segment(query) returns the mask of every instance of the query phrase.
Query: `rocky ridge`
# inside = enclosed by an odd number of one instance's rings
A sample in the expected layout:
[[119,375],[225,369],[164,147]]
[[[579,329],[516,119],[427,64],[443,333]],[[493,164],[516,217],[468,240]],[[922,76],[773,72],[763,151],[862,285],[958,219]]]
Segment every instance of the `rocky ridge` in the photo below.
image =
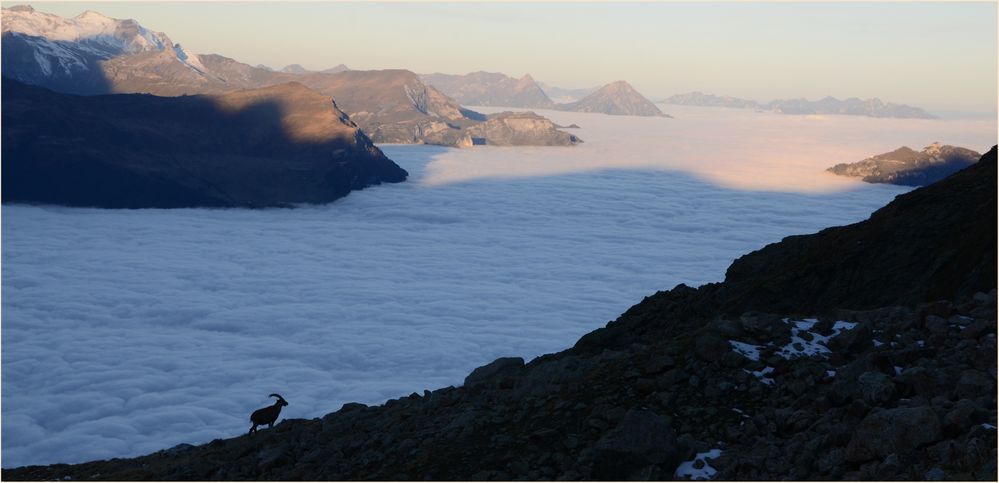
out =
[[[724,282],[695,289],[683,286],[648,297],[606,327],[584,336],[572,349],[526,362],[519,358],[503,358],[472,371],[461,386],[416,393],[372,407],[353,403],[317,419],[283,421],[272,430],[197,446],[182,445],[140,458],[3,470],[5,479],[297,479],[566,480],[681,479],[693,476],[726,480],[768,479],[996,480],[996,151],[994,147],[980,162],[936,184],[902,195],[865,221],[773,244],[734,263]],[[826,257],[844,268],[816,266],[810,274],[834,287],[811,297],[787,300],[814,289],[814,283],[745,270],[748,265],[775,265],[775,270],[813,264],[808,247],[825,247]],[[858,255],[857,241],[875,258],[898,243],[891,233],[906,227],[939,234],[907,240],[913,248],[876,266]],[[924,278],[925,266],[912,258],[923,256],[968,260]],[[883,288],[868,297],[849,288],[865,278],[862,288]],[[970,207],[981,207],[982,213],[947,219]],[[785,299],[761,296],[778,289],[787,290]],[[954,252],[968,238],[976,238],[961,255]]]
[[826,170],[840,176],[859,177],[869,183],[885,183],[912,186],[924,186],[939,180],[978,161],[980,154],[970,149],[934,143],[917,152],[906,146],[901,147],[892,152],[876,155],[854,163],[840,163]]

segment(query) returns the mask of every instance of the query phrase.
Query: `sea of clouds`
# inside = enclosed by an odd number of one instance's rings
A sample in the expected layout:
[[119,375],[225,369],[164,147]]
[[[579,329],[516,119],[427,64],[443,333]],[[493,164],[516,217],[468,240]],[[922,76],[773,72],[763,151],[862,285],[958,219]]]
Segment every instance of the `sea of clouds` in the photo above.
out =
[[532,357],[561,350],[657,290],[722,280],[733,258],[787,236],[861,220],[907,188],[859,183],[823,173],[826,166],[894,149],[903,143],[918,148],[937,140],[983,151],[994,142],[995,122],[872,120],[864,118],[782,116],[748,111],[665,106],[677,119],[649,119],[544,111],[561,124],[577,123],[584,145],[566,148],[477,148],[464,150],[425,146],[384,146],[385,153],[411,173],[410,182],[369,188],[329,205],[267,210],[107,210],[5,204],[2,211],[2,467],[141,455],[181,443],[202,443],[247,432],[251,410],[270,404],[266,395],[276,391],[290,401],[281,418],[316,418],[349,402],[378,403],[416,391],[460,384],[469,370],[503,356]]

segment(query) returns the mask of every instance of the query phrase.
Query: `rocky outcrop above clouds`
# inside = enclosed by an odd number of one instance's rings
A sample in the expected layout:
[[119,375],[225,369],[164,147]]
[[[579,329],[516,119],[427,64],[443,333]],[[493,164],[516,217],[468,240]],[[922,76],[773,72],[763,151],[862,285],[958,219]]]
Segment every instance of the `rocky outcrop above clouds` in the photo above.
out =
[[80,96],[61,94],[4,78],[3,85],[3,201],[122,208],[210,206],[259,207],[334,201],[354,190],[385,182],[404,182],[408,174],[385,156],[329,98],[299,84],[287,84],[217,95],[166,97],[143,95]]
[[876,155],[854,163],[840,163],[826,170],[840,176],[858,177],[869,183],[885,183],[912,186],[924,186],[937,181],[978,161],[981,155],[974,151],[964,148],[934,143],[920,151],[916,151],[904,146],[891,152]]
[[481,144],[501,146],[525,145],[568,146],[583,142],[574,135],[558,130],[556,125],[548,119],[531,112],[503,112],[489,115],[485,122],[470,127],[466,130],[472,138],[474,144]]
[[414,393],[373,407],[352,403],[316,419],[283,421],[273,429],[196,446],[181,445],[139,458],[2,470],[5,480],[161,479],[460,480],[599,480],[712,478],[722,480],[996,480],[996,151],[995,147],[979,163],[935,184],[901,196],[863,222],[787,239],[744,257],[731,266],[724,282],[695,289],[683,286],[649,296],[615,321],[583,337],[574,348],[525,363],[521,358],[502,358],[473,371],[461,386]]
[[580,100],[572,103],[558,105],[555,109],[577,112],[592,112],[616,115],[641,116],[670,117],[662,112],[650,101],[636,91],[631,85],[624,81],[618,81],[602,87],[596,91]]

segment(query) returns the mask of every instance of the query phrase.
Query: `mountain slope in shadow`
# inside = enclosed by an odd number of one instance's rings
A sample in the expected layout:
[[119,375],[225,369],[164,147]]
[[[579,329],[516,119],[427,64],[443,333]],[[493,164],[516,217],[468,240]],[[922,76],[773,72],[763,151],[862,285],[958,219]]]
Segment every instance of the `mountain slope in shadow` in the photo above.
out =
[[682,284],[672,290],[654,294],[631,308],[616,321],[583,337],[576,346],[578,350],[623,346],[642,339],[648,331],[674,324],[676,320],[708,318],[721,314],[731,315],[747,311],[794,313],[814,313],[836,309],[869,309],[892,305],[913,305],[938,299],[955,300],[993,289],[996,283],[997,210],[996,195],[996,147],[992,147],[979,162],[936,183],[899,196],[886,206],[874,212],[868,220],[845,226],[828,228],[814,234],[791,236],[736,259],[727,270],[725,281],[693,289]]
[[350,191],[385,182],[403,182],[408,174],[384,155],[329,98],[296,83],[210,96],[159,97],[148,95],[77,96],[61,94],[3,78],[3,201],[122,208],[214,206],[282,206],[295,203],[324,203],[343,197]]

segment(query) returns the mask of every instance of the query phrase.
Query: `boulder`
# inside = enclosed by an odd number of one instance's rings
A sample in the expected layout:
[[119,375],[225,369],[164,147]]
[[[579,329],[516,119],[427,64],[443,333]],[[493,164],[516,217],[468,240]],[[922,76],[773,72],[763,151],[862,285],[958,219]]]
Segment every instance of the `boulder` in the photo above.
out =
[[974,416],[977,411],[976,405],[970,399],[962,399],[956,403],[952,409],[948,412],[944,418],[944,429],[950,434],[959,434],[971,429]]
[[724,354],[730,350],[730,344],[725,340],[714,334],[705,334],[698,337],[695,341],[695,345],[694,350],[696,355],[703,360],[711,362],[719,360]]
[[895,387],[890,378],[883,373],[874,371],[864,372],[858,379],[856,387],[857,395],[869,404],[875,405],[891,401],[895,394]]
[[486,383],[493,382],[494,379],[519,373],[524,366],[524,362],[523,358],[517,357],[500,358],[486,365],[477,368],[464,379],[464,387],[472,387]]
[[864,322],[853,329],[843,331],[838,335],[830,339],[828,346],[832,351],[839,351],[860,352],[870,347],[873,335],[870,323]]
[[847,462],[858,463],[885,457],[893,453],[902,453],[939,440],[942,435],[940,420],[934,411],[928,407],[896,408],[869,413],[857,426],[846,449],[845,458]]
[[592,478],[600,480],[622,480],[651,465],[656,465],[669,470],[673,470],[680,461],[681,451],[677,443],[675,433],[667,419],[650,411],[640,410],[630,410],[623,417],[616,427],[604,434],[593,447],[593,463]]
[[995,393],[995,387],[993,379],[985,372],[972,369],[962,371],[956,387],[957,395],[963,398],[972,398],[982,395]]

